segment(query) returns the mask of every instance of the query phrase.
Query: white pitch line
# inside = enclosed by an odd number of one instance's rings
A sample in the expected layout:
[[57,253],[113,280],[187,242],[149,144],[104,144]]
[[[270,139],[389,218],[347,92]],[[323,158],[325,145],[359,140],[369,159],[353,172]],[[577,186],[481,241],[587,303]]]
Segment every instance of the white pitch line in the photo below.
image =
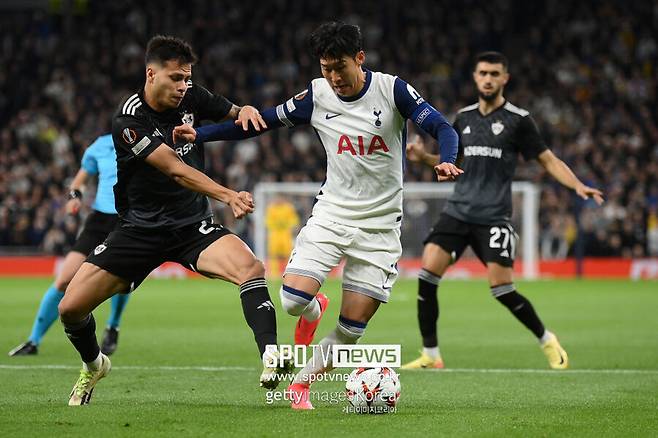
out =
[[[538,374],[553,375],[557,376],[567,374],[637,374],[654,375],[658,374],[658,370],[650,369],[577,369],[559,370],[537,369],[486,369],[464,368],[448,368],[439,370],[409,370],[413,372],[422,371],[430,371],[440,373],[510,374]],[[131,366],[113,366],[113,370],[154,371],[198,371],[211,372],[234,371],[256,371],[258,368],[250,367],[228,366]],[[79,369],[79,366],[51,364],[37,365],[12,365],[0,364],[0,369],[17,370],[60,369]]]
[[[204,371],[208,372],[235,371],[253,371],[257,369],[250,367],[226,366],[215,367],[209,366],[113,366],[112,370],[162,371]],[[61,365],[10,365],[0,364],[0,369],[14,369],[19,370],[23,369],[27,370],[34,369],[79,369],[81,366]]]

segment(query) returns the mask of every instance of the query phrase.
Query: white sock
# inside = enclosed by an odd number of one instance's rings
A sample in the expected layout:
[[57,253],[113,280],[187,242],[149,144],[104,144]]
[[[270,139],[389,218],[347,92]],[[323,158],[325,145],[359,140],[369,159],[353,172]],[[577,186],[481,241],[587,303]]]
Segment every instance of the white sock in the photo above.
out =
[[553,333],[547,330],[545,330],[545,331],[541,338],[539,339],[540,345],[543,345],[553,337]]
[[293,382],[294,384],[301,383],[308,385],[312,384],[316,376],[332,370],[333,369],[332,364],[331,351],[332,345],[340,343],[332,331],[332,333],[320,341],[320,343],[313,348],[313,354],[311,358],[301,370],[297,374]]
[[440,351],[438,345],[437,347],[427,348],[428,347],[423,347],[423,353],[427,355],[431,358],[435,360],[439,358],[440,356]]
[[339,322],[338,326],[324,338],[314,348],[312,357],[294,379],[293,383],[303,383],[308,385],[312,384],[317,377],[319,375],[333,370],[332,346],[336,344],[356,344],[365,331],[365,328],[344,325],[347,323]]
[[100,351],[98,356],[94,361],[86,363],[83,362],[83,368],[87,371],[95,371],[99,370],[102,364],[102,352],[101,354]]
[[311,300],[302,313],[302,315],[307,321],[311,322],[316,320],[320,317],[321,313],[321,307],[319,303],[315,297],[313,300]]

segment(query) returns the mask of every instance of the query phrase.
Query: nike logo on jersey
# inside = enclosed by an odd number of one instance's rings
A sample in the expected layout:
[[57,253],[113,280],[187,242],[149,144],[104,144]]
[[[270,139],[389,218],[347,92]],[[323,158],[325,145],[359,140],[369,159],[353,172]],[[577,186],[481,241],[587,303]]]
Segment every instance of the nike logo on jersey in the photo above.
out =
[[471,130],[470,125],[463,129],[462,134],[470,134],[471,132]]
[[333,114],[327,113],[325,117],[327,119],[325,120],[329,120],[332,119],[341,115],[342,114]]

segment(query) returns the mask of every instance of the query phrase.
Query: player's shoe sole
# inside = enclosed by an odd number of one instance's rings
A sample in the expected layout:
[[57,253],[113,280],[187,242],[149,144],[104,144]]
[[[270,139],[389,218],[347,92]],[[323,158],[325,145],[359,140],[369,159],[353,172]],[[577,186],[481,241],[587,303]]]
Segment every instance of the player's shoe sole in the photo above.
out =
[[401,366],[401,369],[409,370],[414,369],[444,369],[444,364],[442,359],[440,356],[436,359],[432,358],[423,352],[421,352],[421,356],[418,358]]
[[568,356],[565,350],[563,349],[555,335],[551,333],[550,339],[545,342],[541,347],[543,352],[547,359],[549,363],[550,368],[558,370],[564,369],[568,369]]
[[310,401],[310,390],[309,386],[302,383],[295,384],[291,384],[287,389],[287,395],[290,399],[291,403],[291,408],[294,410],[313,410],[314,408]]
[[329,304],[329,300],[327,296],[320,292],[315,297],[319,304],[321,309],[320,315],[316,321],[308,321],[302,316],[300,316],[295,329],[294,340],[296,345],[305,345],[307,346],[311,344],[314,338],[318,326]]
[[77,406],[89,404],[95,387],[99,380],[108,375],[111,369],[111,364],[110,360],[106,355],[102,354],[102,360],[101,367],[96,371],[85,371],[84,368],[80,371],[80,375],[71,392],[69,402],[69,406]]

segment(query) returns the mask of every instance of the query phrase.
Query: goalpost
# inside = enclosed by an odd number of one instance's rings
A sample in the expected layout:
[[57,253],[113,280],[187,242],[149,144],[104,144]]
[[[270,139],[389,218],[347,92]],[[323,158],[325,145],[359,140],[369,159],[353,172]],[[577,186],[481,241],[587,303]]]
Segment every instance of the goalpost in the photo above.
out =
[[[445,203],[453,191],[455,183],[404,183],[404,216],[402,227],[403,258],[419,258],[422,253],[422,241],[426,236],[431,226],[437,221]],[[283,198],[293,204],[298,213],[302,227],[310,215],[314,199],[320,189],[321,183],[281,183],[268,182],[257,184],[254,191],[254,197],[256,208],[253,217],[256,256],[263,261],[267,261],[267,242],[266,215],[267,207],[274,198]],[[539,188],[535,184],[528,182],[512,182],[512,195],[514,212],[512,222],[515,229],[520,236],[520,245],[517,251],[516,261],[522,261],[522,278],[533,279],[538,277],[538,241]],[[466,252],[463,257],[474,257],[472,253]]]

